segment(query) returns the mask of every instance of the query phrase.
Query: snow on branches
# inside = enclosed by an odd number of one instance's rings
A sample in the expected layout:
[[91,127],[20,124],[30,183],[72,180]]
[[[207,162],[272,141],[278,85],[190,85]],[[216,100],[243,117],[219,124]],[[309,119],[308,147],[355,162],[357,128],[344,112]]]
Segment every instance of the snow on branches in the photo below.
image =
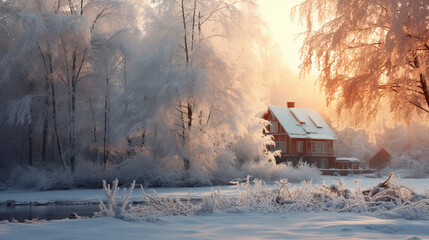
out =
[[334,0],[305,0],[295,9],[299,14],[300,22],[305,22],[307,29],[301,53],[302,61],[301,69],[303,74],[310,71],[315,64],[320,70],[319,83],[326,93],[328,102],[336,102],[339,111],[344,110],[352,110],[355,114],[357,123],[363,121],[362,115],[373,117],[377,114],[378,110],[386,108],[395,114],[398,119],[409,121],[415,112],[420,113],[429,112],[429,93],[427,85],[427,77],[429,73],[429,34],[428,27],[429,1],[401,0],[362,0],[352,0],[348,1]]

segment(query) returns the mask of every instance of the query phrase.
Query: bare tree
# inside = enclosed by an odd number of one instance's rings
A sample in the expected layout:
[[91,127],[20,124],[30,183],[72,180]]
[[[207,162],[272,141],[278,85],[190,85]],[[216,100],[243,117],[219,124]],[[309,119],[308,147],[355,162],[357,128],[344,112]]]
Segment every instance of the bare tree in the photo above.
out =
[[40,47],[39,47],[41,58],[42,58],[45,69],[47,82],[49,82],[51,92],[50,99],[51,97],[52,115],[55,135],[57,148],[58,149],[58,153],[60,156],[61,162],[64,169],[67,169],[64,157],[62,143],[61,145],[60,134],[58,128],[58,120],[57,111],[56,94],[55,87],[53,79],[53,62],[51,53],[49,52],[44,53]]

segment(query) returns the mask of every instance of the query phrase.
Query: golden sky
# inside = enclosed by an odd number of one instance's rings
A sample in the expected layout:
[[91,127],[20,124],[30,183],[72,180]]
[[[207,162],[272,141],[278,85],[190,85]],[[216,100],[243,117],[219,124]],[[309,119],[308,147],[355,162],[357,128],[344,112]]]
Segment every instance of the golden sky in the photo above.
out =
[[305,32],[305,27],[299,25],[296,16],[293,21],[290,14],[293,6],[299,4],[300,0],[260,0],[258,1],[262,18],[266,21],[268,29],[272,36],[274,41],[279,44],[285,62],[288,68],[288,74],[275,85],[271,87],[271,95],[270,104],[274,105],[285,106],[287,101],[292,101],[296,102],[296,107],[311,108],[324,112],[328,110],[325,103],[324,96],[315,84],[315,80],[317,77],[317,71],[313,70],[305,79],[299,79],[299,71],[300,57],[299,50],[302,44],[302,37],[298,37],[299,33]]

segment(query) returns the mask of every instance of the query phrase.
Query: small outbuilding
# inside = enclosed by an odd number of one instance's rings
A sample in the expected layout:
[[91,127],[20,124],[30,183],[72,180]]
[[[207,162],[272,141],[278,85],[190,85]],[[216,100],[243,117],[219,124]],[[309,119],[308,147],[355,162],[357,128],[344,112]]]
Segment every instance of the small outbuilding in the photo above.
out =
[[390,164],[391,156],[387,151],[385,148],[381,148],[374,156],[369,162],[369,167],[372,168],[377,169],[381,169],[385,167]]
[[336,158],[335,163],[335,168],[338,169],[359,169],[359,159],[355,158],[352,158],[342,157],[340,158]]

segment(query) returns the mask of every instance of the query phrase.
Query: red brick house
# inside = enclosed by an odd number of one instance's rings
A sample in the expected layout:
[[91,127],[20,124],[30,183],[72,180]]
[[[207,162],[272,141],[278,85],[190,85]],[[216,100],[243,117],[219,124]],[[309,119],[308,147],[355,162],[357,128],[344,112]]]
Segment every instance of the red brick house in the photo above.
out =
[[276,158],[276,163],[291,162],[295,165],[301,160],[313,164],[322,169],[336,168],[335,155],[333,149],[333,141],[337,140],[336,135],[318,113],[317,111],[311,109],[295,108],[293,102],[288,102],[288,107],[269,106],[267,111],[264,115],[263,118],[271,123],[268,127],[268,134],[272,136],[276,146],[269,146],[270,151],[280,150],[281,155]]

